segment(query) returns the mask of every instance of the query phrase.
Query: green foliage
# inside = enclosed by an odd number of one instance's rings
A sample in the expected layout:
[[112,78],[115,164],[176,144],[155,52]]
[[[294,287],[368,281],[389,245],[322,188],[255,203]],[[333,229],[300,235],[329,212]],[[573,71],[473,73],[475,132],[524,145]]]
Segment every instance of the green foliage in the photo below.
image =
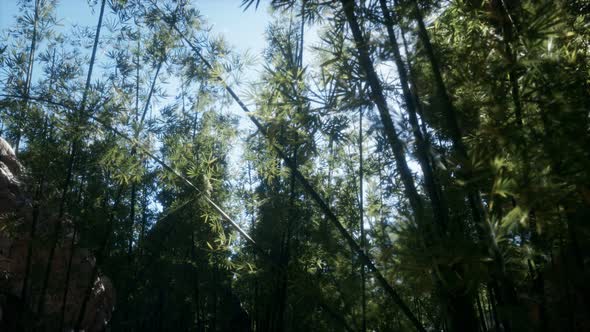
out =
[[[109,276],[116,290],[117,304],[111,323],[112,330],[263,331],[407,331],[416,327],[374,274],[362,262],[362,255],[329,224],[325,210],[312,203],[321,195],[347,232],[373,260],[381,274],[426,331],[469,331],[471,319],[481,331],[571,331],[587,329],[588,289],[590,185],[588,6],[585,1],[383,1],[394,22],[385,19],[381,1],[270,1],[274,20],[267,28],[261,76],[248,88],[240,72],[249,73],[250,56],[235,53],[222,37],[211,38],[206,20],[189,1],[110,1],[89,86],[84,86],[95,28],[58,29],[57,1],[21,1],[15,26],[3,32],[0,47],[0,131],[13,144],[26,171],[22,180],[33,201],[50,211],[62,211],[77,231],[77,248],[87,248],[96,256],[100,273]],[[251,131],[234,112],[226,88],[247,89],[254,119],[262,124],[258,131]],[[401,145],[396,161],[386,123],[374,105],[382,93]],[[358,44],[341,4],[351,4],[365,45]],[[0,232],[9,234],[15,222],[4,214],[0,219]],[[292,170],[293,164],[314,189],[301,184]],[[232,215],[253,241],[226,220]],[[262,1],[243,1],[243,8],[260,6]],[[403,174],[400,162],[406,160],[411,174]],[[358,56],[366,45],[370,63]],[[413,100],[399,91],[406,84]],[[401,59],[396,58],[393,41],[398,43]],[[311,35],[318,36],[312,46],[306,39]],[[412,198],[407,184],[418,189]],[[448,116],[456,116],[456,129]]]

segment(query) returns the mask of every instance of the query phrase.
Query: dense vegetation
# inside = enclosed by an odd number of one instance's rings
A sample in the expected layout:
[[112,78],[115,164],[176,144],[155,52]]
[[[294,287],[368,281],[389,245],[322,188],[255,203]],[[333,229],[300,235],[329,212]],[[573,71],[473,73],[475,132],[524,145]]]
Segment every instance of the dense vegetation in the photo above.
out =
[[[109,276],[115,290],[116,302],[108,327],[117,331],[590,331],[590,3],[585,0],[339,0],[284,0],[235,2],[249,12],[272,6],[274,21],[267,27],[263,74],[246,89],[248,58],[231,50],[221,39],[211,37],[195,0],[90,0],[99,22],[90,27],[56,28],[60,18],[55,0],[21,0],[17,22],[0,38],[0,134],[11,143],[26,171],[23,180],[35,206],[51,211],[56,218],[50,237],[39,241],[31,228],[31,251],[48,250],[44,263],[27,259],[19,317],[22,330],[79,329],[83,315],[43,309],[47,286],[55,272],[54,249],[67,245],[58,234],[72,228],[71,248],[88,248],[96,258],[95,274]],[[66,285],[76,280],[69,264],[63,265]],[[316,34],[318,43],[308,44],[308,34]]]

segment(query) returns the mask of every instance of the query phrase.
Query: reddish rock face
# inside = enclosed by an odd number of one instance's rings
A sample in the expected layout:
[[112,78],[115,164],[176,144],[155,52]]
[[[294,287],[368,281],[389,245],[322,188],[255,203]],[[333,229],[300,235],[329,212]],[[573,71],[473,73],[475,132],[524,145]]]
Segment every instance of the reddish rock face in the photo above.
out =
[[[22,169],[11,147],[4,139],[0,138],[0,331],[9,331],[38,325],[44,330],[55,330],[60,318],[65,288],[68,263],[72,259],[67,299],[65,309],[64,328],[74,328],[90,283],[92,287],[81,328],[86,331],[102,331],[110,319],[114,304],[114,290],[109,279],[99,273],[91,280],[96,259],[88,249],[78,247],[75,240],[72,256],[72,241],[71,222],[66,218],[59,220],[55,217],[58,213],[48,208],[40,208],[37,220],[33,242],[30,236],[33,222],[33,206],[31,196],[26,193],[21,179]],[[62,222],[62,229],[51,266],[51,274],[45,296],[43,314],[40,318],[36,311],[41,292],[43,273],[47,265],[55,227],[58,222]],[[26,298],[21,298],[29,254],[31,248],[30,263]]]

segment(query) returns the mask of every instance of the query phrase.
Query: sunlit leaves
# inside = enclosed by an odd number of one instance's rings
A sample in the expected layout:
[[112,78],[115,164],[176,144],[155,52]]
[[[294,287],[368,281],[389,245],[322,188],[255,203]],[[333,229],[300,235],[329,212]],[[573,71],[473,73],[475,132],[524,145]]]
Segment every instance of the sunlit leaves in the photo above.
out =
[[102,157],[100,163],[105,170],[105,172],[111,173],[114,179],[122,185],[130,185],[131,183],[140,181],[143,175],[143,167],[140,160],[128,157],[129,151],[125,151],[125,147],[116,145],[108,150],[106,152]]

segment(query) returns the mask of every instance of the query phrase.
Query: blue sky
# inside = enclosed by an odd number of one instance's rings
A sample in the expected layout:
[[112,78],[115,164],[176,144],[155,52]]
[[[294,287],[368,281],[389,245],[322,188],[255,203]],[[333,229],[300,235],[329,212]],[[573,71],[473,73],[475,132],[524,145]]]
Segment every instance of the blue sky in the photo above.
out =
[[[229,43],[236,47],[236,51],[241,53],[247,50],[258,55],[263,49],[265,44],[264,37],[264,30],[272,18],[262,4],[255,12],[253,6],[244,12],[240,5],[242,0],[193,0],[193,4],[200,10],[202,14],[213,27],[213,35],[223,35]],[[95,26],[98,13],[93,13],[85,0],[60,0],[56,11],[58,17],[66,28],[75,24]],[[0,0],[0,29],[4,29],[14,25],[16,21],[15,17],[18,13],[17,0]]]
[[[265,34],[266,28],[273,18],[267,9],[266,2],[262,1],[261,5],[256,11],[253,6],[244,12],[240,5],[242,0],[192,0],[192,4],[199,10],[212,28],[211,32],[213,36],[222,36],[233,47],[236,53],[243,54],[247,51],[252,55],[259,57],[257,63],[241,75],[248,82],[255,82],[262,67],[261,55],[266,45]],[[55,12],[63,27],[64,31],[68,31],[74,25],[88,26],[92,28],[96,26],[98,18],[98,4],[92,12],[87,0],[60,0]],[[18,14],[17,0],[0,0],[0,30],[4,30],[9,27],[14,26]],[[306,27],[304,60],[304,64],[313,63],[312,53],[309,47],[318,43],[317,28]],[[237,105],[233,103],[226,111],[239,116],[240,120],[239,128],[243,130],[252,126]],[[241,144],[236,144],[230,156],[230,167],[238,170],[241,159],[242,148]],[[238,94],[243,96],[240,92],[248,88],[247,83],[236,88]],[[412,170],[417,171],[418,167],[413,160],[409,160]],[[100,72],[94,72],[94,79],[98,78]],[[39,70],[37,66],[34,70],[34,78]],[[108,12],[106,17],[110,17],[113,13]],[[171,90],[175,90],[173,86]]]
[[[242,54],[246,52],[260,60],[243,74],[247,81],[255,81],[261,69],[261,55],[266,45],[265,31],[272,18],[265,5],[261,5],[256,11],[253,6],[244,12],[240,5],[242,0],[193,0],[192,4],[198,9],[211,28],[212,37],[222,36],[234,49],[237,54]],[[90,27],[94,29],[98,20],[99,3],[92,9],[87,0],[59,0],[56,10],[56,15],[64,32],[68,32],[72,26],[77,25]],[[17,0],[0,0],[0,32],[16,25],[16,17],[19,13]],[[240,119],[240,128],[245,129],[251,126],[243,113],[234,102],[226,111],[238,115]],[[241,152],[241,147],[238,143],[230,155],[230,165],[237,167],[239,163]],[[34,80],[40,73],[40,68],[36,65],[33,72]],[[93,73],[93,79],[98,79],[101,74],[99,69]],[[112,12],[106,11],[105,20],[112,16]],[[178,83],[173,80],[168,83],[173,85]],[[236,89],[240,95],[240,88],[248,88],[244,86]],[[176,90],[173,86],[169,85],[170,90]]]
[[[264,0],[256,10],[253,5],[245,12],[241,6],[242,0],[192,0],[192,5],[196,7],[212,28],[211,33],[212,37],[222,36],[229,45],[233,47],[235,54],[248,54],[257,60],[241,77],[247,82],[255,81],[262,66],[261,55],[266,45],[265,30],[273,18]],[[99,4],[94,5],[94,11],[88,3],[97,0],[58,0],[58,5],[56,9],[56,15],[64,32],[69,31],[72,26],[76,25],[89,27],[93,29],[97,24]],[[0,0],[0,32],[15,25],[18,12],[18,0]],[[318,42],[317,29],[307,27],[305,36],[306,48],[304,54],[304,64],[311,63],[311,54],[309,46]],[[33,69],[33,78],[37,77],[37,67]],[[113,14],[107,11],[105,20]]]
[[[248,81],[255,81],[258,76],[261,66],[260,56],[265,48],[265,30],[272,19],[271,15],[263,4],[256,11],[252,5],[246,12],[241,6],[241,0],[193,0],[192,5],[196,7],[212,29],[211,33],[212,37],[222,36],[233,48],[235,53],[242,54],[247,53],[258,60],[241,76]],[[55,12],[57,17],[64,32],[68,32],[73,25],[90,26],[93,30],[97,23],[100,3],[91,8],[87,0],[58,0],[58,5]],[[16,22],[16,17],[19,13],[17,0],[0,0],[0,31],[14,26]],[[34,67],[33,74],[34,80],[40,72],[39,67]],[[233,106],[232,109],[237,115],[241,115],[237,107]],[[112,13],[107,10],[105,19],[112,17]],[[100,77],[100,72],[94,72],[94,78]],[[243,86],[236,89],[239,94],[241,88],[247,88]],[[101,57],[99,49],[99,62]]]

